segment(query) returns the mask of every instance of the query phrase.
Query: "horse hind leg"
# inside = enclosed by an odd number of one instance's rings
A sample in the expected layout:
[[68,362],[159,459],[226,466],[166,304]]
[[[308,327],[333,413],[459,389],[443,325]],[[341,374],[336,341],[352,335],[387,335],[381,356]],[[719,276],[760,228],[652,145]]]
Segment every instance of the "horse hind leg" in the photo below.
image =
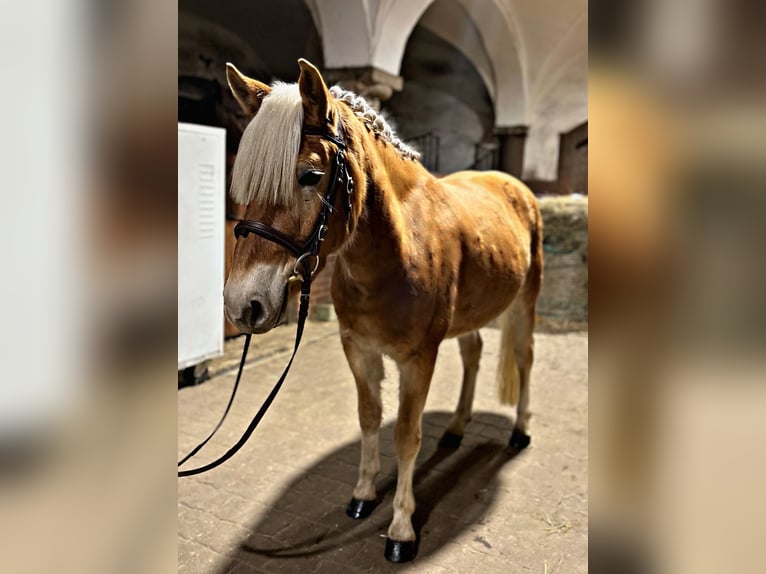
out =
[[453,449],[459,447],[463,437],[465,426],[471,419],[472,408],[479,365],[483,344],[479,331],[474,331],[458,338],[459,345],[464,369],[460,397],[454,414],[444,434],[439,441],[439,447]]
[[520,312],[521,316],[516,319],[516,324],[514,352],[518,367],[519,379],[519,399],[517,407],[517,415],[514,427],[509,443],[513,448],[522,449],[529,445],[531,439],[528,433],[528,427],[531,416],[529,405],[530,383],[530,374],[534,356],[534,340],[533,336],[534,324],[534,306],[530,311],[524,310]]
[[528,429],[531,413],[529,409],[530,381],[530,373],[533,361],[534,300],[537,296],[531,297],[523,291],[507,310],[503,318],[500,358],[498,369],[498,381],[499,397],[502,404],[516,405],[517,415],[512,434],[509,441],[510,446],[517,449],[523,449],[531,443]]

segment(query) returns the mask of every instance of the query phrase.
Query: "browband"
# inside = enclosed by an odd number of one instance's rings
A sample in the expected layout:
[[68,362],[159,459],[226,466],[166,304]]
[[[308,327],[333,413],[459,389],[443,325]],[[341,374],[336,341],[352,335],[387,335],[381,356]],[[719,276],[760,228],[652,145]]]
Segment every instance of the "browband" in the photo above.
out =
[[339,137],[334,135],[325,129],[321,127],[315,126],[304,126],[303,133],[306,135],[318,136],[328,140],[335,144],[339,149],[345,149],[345,144]]

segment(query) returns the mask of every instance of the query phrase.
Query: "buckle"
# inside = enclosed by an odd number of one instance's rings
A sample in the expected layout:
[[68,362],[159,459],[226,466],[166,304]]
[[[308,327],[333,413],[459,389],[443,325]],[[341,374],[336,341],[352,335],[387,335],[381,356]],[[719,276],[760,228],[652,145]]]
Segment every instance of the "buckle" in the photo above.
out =
[[314,268],[310,272],[309,277],[313,277],[317,270],[318,270],[320,259],[318,255],[315,255],[309,252],[306,252],[299,257],[295,262],[293,271],[295,275],[299,275],[305,278],[302,272],[298,268],[303,261],[306,257],[314,257],[315,261]]
[[322,224],[319,229],[318,232],[318,241],[322,242],[323,241],[325,240],[327,233],[328,229],[327,225]]

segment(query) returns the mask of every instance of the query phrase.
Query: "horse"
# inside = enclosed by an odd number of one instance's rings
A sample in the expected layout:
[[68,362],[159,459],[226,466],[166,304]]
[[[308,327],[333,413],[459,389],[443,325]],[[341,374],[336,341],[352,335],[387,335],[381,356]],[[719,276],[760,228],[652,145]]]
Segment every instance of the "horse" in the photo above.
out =
[[[502,331],[497,380],[501,404],[518,405],[509,447],[520,450],[529,444],[529,393],[536,300],[541,287],[543,267],[542,220],[535,196],[522,182],[506,173],[466,171],[435,178],[418,160],[419,154],[399,139],[383,117],[358,96],[337,86],[328,88],[318,68],[301,58],[298,84],[265,84],[244,75],[227,63],[227,80],[233,95],[250,121],[242,135],[232,175],[231,198],[246,205],[245,218],[272,232],[238,237],[224,291],[225,314],[244,333],[263,333],[284,322],[288,303],[298,296],[298,254],[284,247],[318,235],[318,254],[308,266],[321,273],[330,254],[336,253],[331,289],[343,349],[356,385],[362,444],[358,478],[346,511],[353,519],[369,516],[376,504],[375,478],[380,469],[378,439],[382,413],[383,353],[398,365],[400,400],[394,438],[398,467],[393,509],[384,555],[391,562],[405,562],[416,556],[418,540],[411,518],[415,508],[412,483],[415,463],[421,444],[421,419],[440,344],[446,338],[457,337],[464,368],[458,405],[439,444],[442,448],[458,448],[471,414],[482,343],[478,329],[499,316]],[[319,232],[316,222],[329,213]]]

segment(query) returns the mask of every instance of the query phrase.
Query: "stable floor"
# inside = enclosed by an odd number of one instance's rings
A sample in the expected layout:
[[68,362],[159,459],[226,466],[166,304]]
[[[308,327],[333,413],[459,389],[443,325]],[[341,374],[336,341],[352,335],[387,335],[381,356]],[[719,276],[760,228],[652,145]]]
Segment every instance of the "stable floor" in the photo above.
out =
[[[386,378],[383,384],[384,420],[381,435],[382,471],[377,481],[380,504],[369,518],[354,522],[344,512],[356,480],[359,451],[355,385],[341,349],[336,323],[309,323],[292,371],[277,399],[248,444],[232,460],[206,474],[178,480],[179,573],[352,573],[361,572],[486,573],[534,572],[543,574],[587,572],[587,426],[588,408],[587,333],[536,334],[536,361],[532,373],[532,446],[517,454],[506,446],[512,426],[512,410],[497,403],[494,377],[500,333],[494,328],[483,329],[484,349],[472,419],[460,448],[451,452],[436,446],[457,401],[462,369],[456,340],[443,343],[423,419],[423,439],[415,479],[417,507],[413,522],[420,531],[420,548],[414,563],[391,565],[383,557],[386,531],[391,518],[396,466],[392,440],[392,428],[398,403],[398,374],[394,364],[386,360]],[[239,396],[223,429],[195,459],[202,464],[223,452],[236,441],[280,374],[292,349],[293,325],[254,339]],[[234,380],[242,338],[227,342],[227,356],[211,364],[211,380],[179,391],[179,454],[184,454],[211,431],[226,405]]]

